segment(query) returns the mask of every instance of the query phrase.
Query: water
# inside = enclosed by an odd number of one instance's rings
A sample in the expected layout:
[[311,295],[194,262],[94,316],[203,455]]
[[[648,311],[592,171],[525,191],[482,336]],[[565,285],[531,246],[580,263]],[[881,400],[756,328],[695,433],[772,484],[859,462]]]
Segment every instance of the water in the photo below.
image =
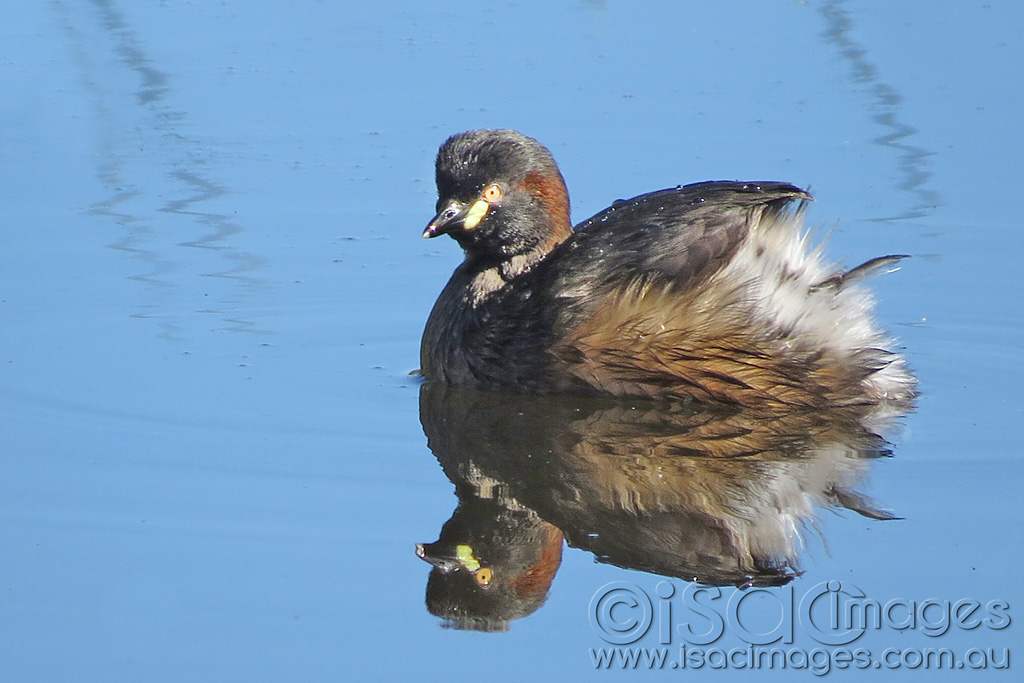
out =
[[[456,506],[480,504],[452,494],[458,457],[428,449],[419,409],[418,339],[429,308],[460,256],[454,243],[417,236],[433,213],[432,164],[437,145],[452,132],[478,127],[515,126],[549,145],[567,178],[578,222],[620,197],[709,178],[780,179],[810,186],[817,199],[808,220],[830,234],[828,253],[851,265],[883,253],[911,253],[901,271],[875,280],[880,319],[899,339],[922,384],[918,408],[893,436],[893,458],[862,460],[838,479],[903,520],[877,520],[815,504],[794,561],[800,575],[784,586],[723,595],[749,595],[753,631],[771,632],[780,599],[796,602],[831,580],[895,607],[891,623],[866,633],[852,648],[981,648],[1012,649],[1021,592],[1012,572],[1021,553],[1021,467],[1013,429],[1022,414],[1013,393],[1021,378],[1020,234],[1012,211],[1023,148],[1016,127],[1024,101],[1016,4],[793,2],[700,7],[684,3],[453,4],[207,3],[54,0],[11,7],[0,33],[0,402],[4,476],[0,478],[0,674],[10,681],[308,680],[581,677],[594,670],[591,650],[610,646],[590,624],[591,600],[608,581],[628,582],[652,598],[651,631],[636,645],[658,649],[664,600],[682,621],[694,586],[677,577],[666,599],[658,576],[608,534],[623,523],[636,537],[656,527],[615,516],[599,530],[592,512],[557,508],[573,478],[555,460],[505,473],[504,485],[559,520],[568,539],[542,605],[498,635],[445,629],[424,603],[429,567],[415,556],[415,542],[434,543]],[[945,601],[1008,602],[1011,621],[924,635],[945,608],[933,606],[913,628],[892,628],[906,607]],[[514,509],[508,519],[524,524],[552,564],[557,543],[549,522]],[[822,647],[797,624],[793,649]],[[725,649],[748,646],[735,627],[717,643]],[[477,486],[515,460],[497,458]],[[920,676],[912,655],[894,674]],[[697,645],[673,632],[668,650]]]

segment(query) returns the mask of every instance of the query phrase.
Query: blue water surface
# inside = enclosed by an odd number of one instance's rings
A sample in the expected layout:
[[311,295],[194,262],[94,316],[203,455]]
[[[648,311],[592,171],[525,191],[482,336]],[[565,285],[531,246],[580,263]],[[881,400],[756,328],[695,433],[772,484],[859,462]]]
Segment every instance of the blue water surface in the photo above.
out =
[[[461,256],[455,243],[418,237],[434,209],[433,157],[450,133],[480,127],[515,127],[549,145],[568,182],[577,221],[622,197],[703,179],[779,179],[810,187],[817,200],[807,212],[832,257],[852,265],[886,252],[910,254],[900,271],[874,280],[879,319],[899,340],[922,385],[918,407],[893,437],[893,457],[874,463],[868,492],[903,520],[883,521],[825,511],[804,530],[803,574],[786,589],[798,596],[825,581],[848,582],[879,601],[1005,601],[1011,624],[923,635],[920,628],[876,629],[858,643],[868,648],[996,648],[1018,657],[1023,469],[1016,429],[1022,419],[1022,238],[1015,206],[1024,148],[1018,126],[1024,103],[1023,7],[1015,2],[623,2],[383,3],[54,0],[9,5],[0,32],[0,677],[9,681],[533,680],[595,676],[591,650],[608,646],[587,619],[592,596],[609,581],[626,581],[654,596],[659,576],[595,562],[593,554],[567,547],[543,607],[498,635],[446,629],[423,605],[428,571],[413,544],[435,540],[458,501],[426,442],[419,415],[418,344],[429,308]],[[926,672],[911,661],[887,674],[906,678],[1008,675],[992,669]],[[736,670],[716,674],[791,680],[793,670]],[[660,647],[654,631],[639,645]]]

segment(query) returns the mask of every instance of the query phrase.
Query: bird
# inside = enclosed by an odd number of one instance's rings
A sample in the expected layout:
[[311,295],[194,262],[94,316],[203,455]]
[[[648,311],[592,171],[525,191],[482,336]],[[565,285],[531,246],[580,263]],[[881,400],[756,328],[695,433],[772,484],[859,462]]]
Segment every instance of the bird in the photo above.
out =
[[916,395],[916,382],[904,358],[874,320],[874,298],[862,281],[872,273],[895,270],[904,255],[881,256],[846,271],[827,262],[803,226],[809,192],[787,182],[707,181],[673,187],[622,200],[573,227],[567,185],[550,151],[536,140],[510,128],[455,133],[442,144],[436,157],[437,212],[422,234],[425,238],[450,235],[465,253],[430,313],[421,339],[420,374],[427,380],[484,390],[534,394],[574,393],[748,407],[800,407],[814,409],[848,405],[899,412],[908,409]]

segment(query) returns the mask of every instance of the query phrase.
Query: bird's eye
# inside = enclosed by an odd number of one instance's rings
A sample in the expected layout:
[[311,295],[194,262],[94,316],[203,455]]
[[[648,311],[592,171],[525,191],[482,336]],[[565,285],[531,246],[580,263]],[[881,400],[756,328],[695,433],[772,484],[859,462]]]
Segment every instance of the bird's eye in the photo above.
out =
[[482,567],[473,575],[477,585],[483,588],[489,587],[493,577],[493,573],[491,569],[486,567]]
[[496,184],[492,184],[484,189],[481,196],[485,200],[489,202],[494,202],[502,197],[502,190],[500,186]]

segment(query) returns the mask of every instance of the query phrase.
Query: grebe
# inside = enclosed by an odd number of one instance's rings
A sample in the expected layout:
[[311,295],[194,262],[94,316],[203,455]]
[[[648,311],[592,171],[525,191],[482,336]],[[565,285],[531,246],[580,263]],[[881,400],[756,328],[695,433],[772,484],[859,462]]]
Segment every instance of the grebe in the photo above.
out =
[[432,310],[421,341],[421,373],[427,379],[483,389],[535,393],[577,392],[749,406],[786,404],[811,408],[857,404],[905,409],[913,401],[915,381],[902,358],[872,320],[873,298],[859,282],[869,273],[894,265],[902,256],[879,257],[846,272],[824,263],[819,249],[809,249],[802,219],[808,192],[784,182],[703,182],[659,191],[618,202],[572,229],[566,184],[550,152],[537,141],[513,130],[478,130],[453,135],[441,147],[436,160],[437,214],[422,234],[429,238],[448,233],[465,251],[465,260],[455,271]]

